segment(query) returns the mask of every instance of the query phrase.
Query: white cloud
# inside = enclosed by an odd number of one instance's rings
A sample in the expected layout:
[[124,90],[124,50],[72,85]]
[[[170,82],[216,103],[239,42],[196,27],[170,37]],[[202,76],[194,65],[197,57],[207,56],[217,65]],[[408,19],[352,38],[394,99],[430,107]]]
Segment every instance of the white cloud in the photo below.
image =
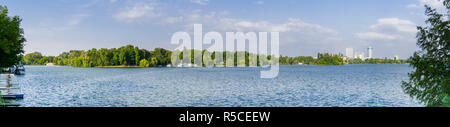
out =
[[441,0],[418,0],[418,3],[414,4],[409,4],[405,7],[408,8],[421,8],[425,6],[426,5],[427,5],[438,10],[440,12],[445,12],[446,8],[443,4],[443,1]]
[[147,4],[137,4],[135,5],[127,8],[115,15],[114,18],[115,18],[120,21],[131,22],[133,22],[141,20],[148,20],[159,16],[161,15],[157,13],[154,6]]
[[405,7],[408,8],[417,8],[422,7],[416,4],[409,4]]
[[260,5],[264,4],[264,1],[257,1],[254,3]]
[[102,1],[99,0],[90,0],[90,1],[86,3],[81,5],[82,8],[88,8],[93,6],[99,3],[100,2]]
[[380,57],[390,56],[397,55],[403,56],[405,58],[411,55],[413,51],[417,49],[416,44],[415,45],[416,40],[415,36],[417,32],[416,28],[416,24],[411,21],[397,18],[382,18],[377,20],[377,23],[369,26],[369,31],[365,32],[355,33],[354,36],[356,40],[360,43],[355,45],[357,45],[366,47],[371,46],[375,47],[375,49],[379,49],[379,51],[390,51],[388,52],[377,52],[375,56]]
[[391,35],[385,34],[374,32],[367,32],[365,33],[358,33],[354,34],[360,39],[367,40],[392,40],[396,39],[396,37]]
[[[211,13],[202,14],[196,13],[192,14],[188,14],[184,16],[183,23],[185,23],[185,32],[193,32],[193,24],[203,24],[203,32],[209,32],[213,31],[225,34],[225,32],[280,32],[280,49],[285,49],[280,53],[285,55],[288,54],[293,55],[294,53],[297,55],[313,55],[317,53],[318,49],[311,49],[311,47],[319,47],[326,50],[323,51],[331,51],[327,50],[339,44],[343,39],[339,32],[333,29],[322,26],[318,24],[308,23],[296,18],[290,18],[283,22],[274,22],[263,20],[250,20],[233,18],[225,17],[219,13],[209,12]],[[310,54],[297,54],[300,50],[303,52],[310,52]]]
[[378,19],[378,23],[374,25],[371,25],[370,28],[371,29],[375,31],[379,31],[393,33],[400,32],[413,33],[417,33],[416,24],[411,21],[407,20],[403,20],[398,18],[380,18],[382,19]]
[[207,5],[209,2],[209,0],[190,0],[190,2],[202,5]]
[[193,11],[194,13],[184,15],[185,19],[183,20],[188,24],[187,28],[191,28],[193,24],[204,24],[204,26],[207,26],[213,30],[222,32],[237,31],[247,32],[248,31],[254,31],[277,32],[297,32],[301,31],[303,33],[337,33],[335,30],[321,26],[322,25],[308,23],[295,18],[290,18],[284,23],[274,23],[267,21],[253,21],[241,19],[231,18],[224,17],[224,15],[220,13],[218,14],[214,12],[210,12],[205,14],[201,14],[201,11],[197,10],[198,11]]
[[181,21],[182,21],[183,17],[179,16],[181,17],[170,17],[166,18],[165,23],[172,24],[177,23]]
[[415,39],[415,34],[417,33],[416,24],[411,21],[407,20],[403,20],[398,18],[382,18],[377,20],[377,24],[376,24],[369,26],[369,27],[371,31],[367,32],[357,33],[353,34],[358,38],[362,40],[371,41],[375,41],[381,43],[403,42],[413,42]]
[[296,45],[303,44],[301,45],[307,47],[311,45],[321,45],[333,43],[336,43],[342,39],[338,32],[336,30],[319,25],[318,24],[308,23],[295,18],[291,18],[284,22],[278,23],[267,21],[262,20],[258,21],[246,20],[244,19],[228,18],[224,16],[220,13],[210,12],[202,15],[200,10],[195,13],[187,14],[184,15],[183,23],[185,23],[185,31],[193,31],[193,24],[203,24],[203,31],[216,31],[221,33],[230,32],[280,32],[280,39],[281,45],[287,45],[291,44]]
[[[235,28],[237,30],[247,31],[251,30],[256,31],[279,32],[298,32],[303,34],[314,33],[314,34],[319,33],[323,33],[334,34],[338,33],[335,30],[321,26],[322,25],[308,23],[304,22],[299,19],[295,19],[291,18],[284,23],[273,23],[266,21],[253,21],[255,22],[249,21],[244,20],[230,19],[226,21],[231,21],[231,23],[225,23],[228,24],[232,24],[231,28]],[[226,26],[229,27],[231,26]]]
[[68,24],[69,25],[71,26],[80,24],[84,19],[90,16],[91,15],[85,14],[76,14],[78,15],[73,15],[70,20]]
[[420,5],[428,5],[433,8],[441,9],[445,9],[444,5],[443,7],[443,2],[440,0],[419,0]]
[[[266,20],[259,20],[232,18],[229,11],[223,10],[217,12],[213,11],[203,11],[199,9],[195,10],[177,10],[178,13],[170,14],[166,14],[164,6],[150,6],[154,9],[141,9],[146,7],[141,6],[136,7],[132,6],[124,10],[119,14],[114,17],[120,21],[130,22],[141,21],[150,17],[152,22],[146,22],[162,25],[168,25],[172,26],[179,31],[180,26],[187,32],[193,32],[193,24],[202,24],[204,33],[205,32],[215,31],[224,34],[227,32],[280,32],[280,45],[283,48],[293,48],[291,52],[297,52],[297,50],[307,50],[313,54],[318,51],[316,51],[307,47],[321,47],[323,50],[340,44],[343,40],[342,36],[336,30],[317,24],[306,22],[296,18],[288,18],[283,21],[277,22]],[[152,18],[152,16],[146,17],[145,14],[156,13],[158,17]],[[138,12],[149,12],[147,13],[137,13],[137,10],[146,10]],[[284,53],[290,52],[288,50]],[[161,12],[158,14],[155,12]]]

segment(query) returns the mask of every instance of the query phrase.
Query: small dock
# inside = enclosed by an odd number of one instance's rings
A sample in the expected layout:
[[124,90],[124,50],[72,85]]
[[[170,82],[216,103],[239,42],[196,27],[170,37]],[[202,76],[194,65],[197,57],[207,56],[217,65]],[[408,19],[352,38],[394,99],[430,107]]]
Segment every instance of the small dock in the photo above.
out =
[[0,74],[0,107],[15,107],[20,106],[20,104],[16,104],[8,103],[8,100],[15,99],[22,99],[24,98],[24,94],[22,92],[18,83],[13,80],[15,78],[13,74]]
[[21,99],[25,96],[24,95],[19,88],[12,88],[8,89],[0,89],[1,93],[1,95],[3,98],[4,99]]

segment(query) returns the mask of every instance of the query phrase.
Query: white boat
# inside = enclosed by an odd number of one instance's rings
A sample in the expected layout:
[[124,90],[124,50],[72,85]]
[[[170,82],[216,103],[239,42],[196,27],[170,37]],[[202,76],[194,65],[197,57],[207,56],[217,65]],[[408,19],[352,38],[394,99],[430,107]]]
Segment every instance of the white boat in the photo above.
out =
[[25,69],[24,65],[20,64],[21,65],[18,65],[16,70],[15,73],[17,75],[24,75],[25,73]]

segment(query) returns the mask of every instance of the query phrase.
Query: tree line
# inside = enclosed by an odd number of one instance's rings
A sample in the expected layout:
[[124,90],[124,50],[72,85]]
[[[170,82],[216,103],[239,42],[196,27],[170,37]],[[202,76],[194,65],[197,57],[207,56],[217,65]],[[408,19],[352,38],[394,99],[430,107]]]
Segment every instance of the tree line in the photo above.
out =
[[342,57],[336,54],[324,53],[318,53],[316,58],[315,58],[311,56],[299,56],[295,57],[281,56],[280,59],[280,64],[285,65],[305,64],[314,65],[341,65],[345,64],[345,63]]
[[397,59],[396,58],[392,59],[384,58],[385,59],[377,58],[372,58],[363,60],[359,58],[354,58],[356,59],[352,59],[346,60],[347,65],[348,64],[406,64],[410,61],[407,60]]
[[[202,64],[197,66],[223,66],[227,65],[227,62],[232,62],[231,66],[258,66],[272,64],[270,55],[258,55],[247,52],[232,52],[228,51],[220,52],[201,50],[188,49],[171,51],[161,48],[156,48],[152,51],[141,49],[132,45],[129,45],[118,48],[114,48],[108,49],[104,48],[98,49],[94,48],[86,51],[82,50],[72,50],[68,52],[64,52],[57,56],[44,56],[39,52],[35,52],[27,54],[22,58],[25,65],[45,65],[48,63],[53,63],[56,65],[79,67],[112,67],[116,66],[133,67],[152,67],[165,66],[173,64],[177,65],[180,64],[187,64],[183,58],[183,56],[191,57],[190,64],[194,64],[195,59],[200,59],[201,63]],[[172,59],[172,53],[181,54],[176,59]],[[223,55],[222,61],[215,57],[219,55]],[[261,59],[261,62],[259,58],[265,56],[266,60]],[[187,52],[188,54],[184,55],[182,54]]]
[[409,60],[391,59],[385,58],[383,59],[377,58],[363,59],[365,60],[358,58],[352,59],[348,59],[344,60],[344,58],[340,55],[336,54],[322,53],[318,53],[316,58],[315,58],[311,56],[300,56],[294,57],[282,56],[278,59],[280,59],[280,64],[285,65],[305,64],[314,65],[334,65],[355,64],[407,64]]
[[155,67],[161,65],[166,65],[170,63],[170,57],[171,51],[161,48],[155,48],[152,52],[145,49],[140,49],[132,45],[127,45],[119,48],[115,48],[107,49],[106,48],[96,49],[94,48],[86,51],[82,50],[72,50],[68,52],[64,52],[57,56],[43,56],[41,53],[37,52],[30,53],[25,55],[23,60],[25,64],[30,65],[44,65],[48,63],[54,63],[55,65],[59,65],[79,67],[97,67],[120,66],[132,66],[151,67]]
[[[365,60],[357,59],[344,60],[340,55],[325,53],[318,53],[316,58],[309,56],[302,56],[292,57],[284,56],[274,57],[270,55],[265,55],[250,53],[246,51],[231,52],[227,51],[221,52],[202,50],[187,49],[171,51],[163,48],[156,48],[152,51],[144,49],[140,49],[136,46],[130,45],[129,45],[118,48],[105,49],[107,48],[96,49],[94,48],[86,51],[82,50],[72,50],[68,52],[64,52],[57,56],[43,56],[40,52],[35,52],[27,54],[22,58],[25,65],[45,65],[48,63],[53,63],[56,65],[79,67],[113,67],[117,66],[130,67],[151,67],[166,66],[172,64],[175,66],[181,64],[190,64],[197,66],[257,66],[274,64],[273,60],[279,59],[279,64],[284,65],[308,64],[313,65],[333,65],[356,64],[397,64],[406,63],[406,60],[384,59],[369,59]],[[190,62],[186,63],[183,57],[191,57]],[[172,54],[179,54],[176,60],[172,58]],[[198,65],[195,64],[196,59],[202,63]],[[215,57],[221,55],[223,59],[220,59]],[[190,53],[185,56],[184,53]]]

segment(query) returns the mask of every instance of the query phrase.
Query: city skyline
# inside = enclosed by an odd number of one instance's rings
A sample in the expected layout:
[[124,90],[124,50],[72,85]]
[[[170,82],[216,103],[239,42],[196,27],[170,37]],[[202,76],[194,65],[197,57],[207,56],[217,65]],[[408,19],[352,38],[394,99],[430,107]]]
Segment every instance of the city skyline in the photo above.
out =
[[373,55],[374,53],[373,48],[374,47],[370,46],[365,49],[368,49],[364,52],[365,51],[356,50],[356,51],[352,48],[346,48],[346,53],[345,55],[346,57],[351,59],[356,58],[364,59],[379,58],[386,58],[395,59],[397,57],[398,60],[398,55],[386,56],[374,57]]
[[25,36],[28,41],[25,46],[26,53],[37,51],[47,55],[55,56],[65,51],[72,50],[87,50],[93,48],[116,48],[129,44],[135,45],[145,49],[153,49],[158,47],[172,49],[176,47],[170,44],[170,36],[177,31],[185,31],[190,32],[194,23],[203,24],[205,31],[217,31],[223,35],[227,32],[270,32],[275,31],[280,32],[280,54],[286,56],[314,56],[319,52],[339,53],[346,52],[344,48],[364,49],[371,45],[378,52],[373,54],[374,58],[393,56],[398,55],[401,59],[405,59],[418,49],[415,43],[416,26],[424,24],[423,4],[428,4],[435,8],[442,8],[434,0],[392,1],[388,0],[364,1],[351,0],[343,2],[330,0],[314,1],[299,1],[289,0],[285,1],[263,0],[240,1],[190,0],[161,1],[157,0],[138,0],[134,1],[122,0],[81,0],[73,1],[63,0],[43,1],[38,3],[26,0],[22,1],[0,1],[0,5],[6,5],[11,15],[19,15],[23,20],[22,25],[25,31]]

